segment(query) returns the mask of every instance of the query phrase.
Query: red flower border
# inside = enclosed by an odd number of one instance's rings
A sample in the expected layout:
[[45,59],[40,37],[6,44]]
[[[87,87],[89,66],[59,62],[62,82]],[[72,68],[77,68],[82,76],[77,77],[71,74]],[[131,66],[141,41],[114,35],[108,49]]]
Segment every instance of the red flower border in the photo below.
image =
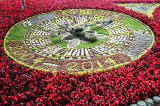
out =
[[156,22],[160,25],[160,6],[159,6],[157,7],[156,7],[153,13],[154,18]]
[[115,3],[156,3],[160,2],[160,0],[111,0]]
[[[51,0],[47,0],[37,1],[33,0],[27,1],[27,9],[23,10],[22,9],[18,9],[20,5],[15,6],[13,5],[19,2],[8,0],[13,2],[12,3],[6,4],[0,4],[2,5],[0,13],[0,32],[0,56],[1,54],[0,63],[0,106],[5,104],[10,105],[20,104],[19,105],[34,105],[51,104],[49,105],[58,104],[86,105],[101,104],[118,105],[134,103],[140,99],[144,99],[160,93],[160,31],[159,26],[160,28],[159,20],[155,17],[159,17],[158,12],[158,8],[154,13],[155,20],[150,18],[143,14],[132,10],[127,9],[122,6],[118,6],[112,2],[100,0],[97,3],[97,0],[78,0],[62,1],[51,2]],[[94,8],[110,10],[120,12],[131,16],[140,20],[149,26],[154,32],[156,36],[155,42],[153,48],[150,50],[143,56],[139,59],[132,62],[125,66],[121,66],[120,68],[116,69],[111,69],[110,71],[106,71],[102,73],[98,72],[90,75],[86,74],[80,76],[76,74],[74,75],[63,74],[60,72],[53,74],[49,72],[45,72],[39,71],[33,69],[31,70],[15,62],[6,55],[3,49],[3,41],[6,34],[9,29],[16,23],[30,16],[44,12],[51,11],[58,9],[67,9],[70,8]],[[11,8],[7,10],[9,6]]]

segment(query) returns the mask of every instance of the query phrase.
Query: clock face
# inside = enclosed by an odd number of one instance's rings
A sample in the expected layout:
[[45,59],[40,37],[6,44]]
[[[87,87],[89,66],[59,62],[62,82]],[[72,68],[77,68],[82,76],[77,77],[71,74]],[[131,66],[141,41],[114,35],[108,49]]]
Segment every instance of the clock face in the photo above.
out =
[[147,52],[147,50],[151,48],[154,42],[154,36],[150,28],[143,23],[131,17],[124,14],[111,11],[94,9],[68,9],[63,11],[59,10],[47,13],[38,15],[24,20],[13,26],[8,33],[6,37],[4,42],[5,48],[6,53],[13,59],[19,63],[24,65],[28,67],[42,70],[51,71],[59,70],[63,72],[67,70],[70,72],[81,72],[101,70],[107,69],[110,67],[119,66],[125,64],[134,60],[138,58]]

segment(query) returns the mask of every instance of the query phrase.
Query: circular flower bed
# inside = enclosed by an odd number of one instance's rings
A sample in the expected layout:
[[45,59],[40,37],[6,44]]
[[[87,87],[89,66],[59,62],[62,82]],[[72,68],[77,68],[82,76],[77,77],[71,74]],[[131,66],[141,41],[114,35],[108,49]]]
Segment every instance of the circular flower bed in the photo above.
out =
[[[27,2],[28,9],[23,10],[15,8],[15,1],[9,0],[13,2],[7,2],[8,6],[4,5],[1,6],[0,17],[0,52],[1,56],[0,61],[0,105],[41,105],[45,104],[50,105],[56,104],[69,105],[94,105],[98,104],[107,105],[125,105],[137,102],[139,99],[143,100],[149,97],[151,98],[155,95],[159,95],[160,91],[160,45],[160,35],[159,24],[155,20],[148,17],[138,12],[133,11],[121,6],[118,6],[112,3],[108,3],[107,1],[82,0],[72,1],[60,1],[52,2],[48,0],[37,1],[31,0],[31,2]],[[78,74],[72,75],[59,73],[53,74],[49,72],[38,71],[33,69],[31,70],[19,64],[8,57],[5,53],[3,47],[3,41],[6,34],[11,26],[20,21],[26,18],[43,12],[52,11],[56,9],[82,8],[86,8],[90,8],[112,10],[126,14],[138,19],[150,27],[153,31],[156,36],[154,45],[148,52],[139,59],[131,62],[127,65],[114,69],[100,73],[99,72],[92,74],[84,74],[80,77]]]
[[145,25],[139,21],[126,15],[115,12],[103,10],[87,9],[70,9],[72,10],[55,11],[44,14],[38,15],[24,20],[13,26],[6,36],[4,43],[5,50],[10,57],[19,63],[29,67],[38,69],[54,71],[55,70],[61,70],[63,73],[66,69],[70,72],[74,71],[79,72],[91,71],[104,70],[110,67],[123,65],[138,58],[142,55],[146,53],[153,45],[154,41],[154,35],[150,28]]

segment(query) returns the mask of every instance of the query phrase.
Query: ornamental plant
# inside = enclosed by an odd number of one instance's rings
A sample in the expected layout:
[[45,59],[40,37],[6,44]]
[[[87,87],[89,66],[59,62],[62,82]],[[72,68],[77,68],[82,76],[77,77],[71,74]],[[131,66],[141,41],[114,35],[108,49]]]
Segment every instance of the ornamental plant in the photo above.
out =
[[[100,1],[84,1],[80,0],[67,2],[62,0],[54,2],[47,0],[36,1],[34,0],[26,1],[27,8],[25,10],[21,10],[18,5],[14,5],[18,1],[14,1],[11,0],[4,3],[0,4],[0,41],[0,90],[0,105],[44,105],[42,104],[57,105],[59,104],[64,105],[91,105],[96,104],[107,105],[124,105],[134,103],[141,99],[143,100],[154,95],[158,95],[160,92],[160,37],[159,23],[158,18],[152,19],[140,13],[117,5],[112,3],[108,3],[107,1],[98,0]],[[156,35],[155,42],[152,49],[150,50],[138,60],[133,61],[126,65],[118,68],[109,70],[102,72],[98,72],[90,74],[84,74],[80,76],[76,74],[71,75],[58,72],[55,75],[50,72],[45,72],[38,70],[30,69],[21,65],[14,61],[5,54],[3,47],[3,41],[6,34],[11,26],[20,21],[28,17],[35,15],[39,13],[50,11],[57,9],[65,9],[67,8],[96,8],[107,9],[127,14],[132,16],[140,20],[146,24],[149,25]],[[159,17],[159,14],[155,13],[154,17]]]

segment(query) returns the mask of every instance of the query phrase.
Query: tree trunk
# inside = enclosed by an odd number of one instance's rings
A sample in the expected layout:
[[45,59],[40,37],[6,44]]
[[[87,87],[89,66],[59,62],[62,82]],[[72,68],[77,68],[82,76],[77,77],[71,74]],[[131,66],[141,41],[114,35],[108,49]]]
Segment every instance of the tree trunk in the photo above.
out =
[[22,3],[21,8],[24,9],[26,8],[25,4],[25,0],[22,0]]

